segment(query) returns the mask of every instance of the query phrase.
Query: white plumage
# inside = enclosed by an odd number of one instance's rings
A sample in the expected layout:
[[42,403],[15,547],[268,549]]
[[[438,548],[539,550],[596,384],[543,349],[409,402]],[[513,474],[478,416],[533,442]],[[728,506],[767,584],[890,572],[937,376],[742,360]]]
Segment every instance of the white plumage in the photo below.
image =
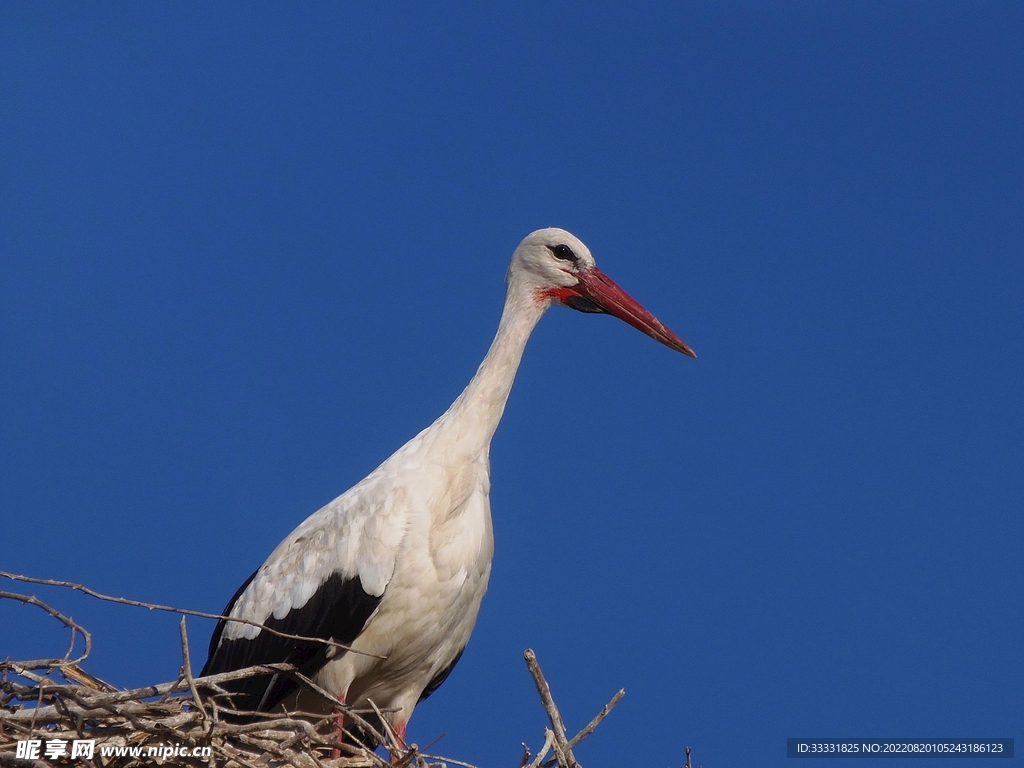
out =
[[[586,246],[567,231],[552,228],[534,231],[516,248],[508,271],[506,302],[496,337],[471,383],[441,417],[402,447],[362,481],[305,520],[272,553],[229,603],[226,615],[262,624],[284,633],[341,642],[362,653],[339,651],[322,643],[290,640],[245,623],[221,621],[214,634],[204,675],[261,663],[290,662],[342,701],[359,707],[371,699],[380,709],[390,710],[389,723],[401,738],[415,706],[443,682],[467,644],[489,579],[493,549],[489,499],[489,448],[530,333],[548,307],[557,302],[585,312],[612,313],[670,347],[695,357],[689,347],[600,272]],[[269,675],[241,682],[233,688],[235,705],[241,710],[266,710],[278,707],[308,711],[323,708],[312,696],[308,701],[288,679]]]

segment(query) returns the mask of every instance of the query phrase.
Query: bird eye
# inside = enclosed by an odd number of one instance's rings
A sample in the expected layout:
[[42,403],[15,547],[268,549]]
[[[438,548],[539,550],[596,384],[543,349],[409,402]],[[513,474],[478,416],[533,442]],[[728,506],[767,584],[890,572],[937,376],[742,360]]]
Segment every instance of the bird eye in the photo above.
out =
[[572,250],[570,247],[564,244],[560,244],[556,246],[549,246],[549,248],[555,257],[562,260],[568,261],[574,264],[578,262],[578,257]]

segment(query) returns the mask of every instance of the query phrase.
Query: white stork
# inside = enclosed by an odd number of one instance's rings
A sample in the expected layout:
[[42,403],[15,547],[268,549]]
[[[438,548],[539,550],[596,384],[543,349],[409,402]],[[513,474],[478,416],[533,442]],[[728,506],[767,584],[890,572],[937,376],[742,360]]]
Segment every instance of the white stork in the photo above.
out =
[[[231,599],[224,615],[261,624],[283,633],[332,640],[362,653],[347,652],[323,643],[283,638],[250,624],[220,620],[213,635],[203,676],[264,663],[289,662],[342,702],[362,708],[370,701],[386,713],[392,731],[404,742],[407,724],[417,704],[433,693],[453,670],[470,637],[490,575],[493,545],[489,498],[489,449],[530,333],[550,305],[561,304],[583,312],[612,314],[673,349],[696,357],[686,344],[597,269],[589,249],[572,233],[551,227],[530,233],[515,250],[508,270],[506,299],[496,338],[469,385],[441,417],[409,441],[361,482],[310,516],[285,538]],[[324,711],[285,676],[267,675],[229,685],[236,708],[246,710]],[[364,734],[359,740],[374,745]]]

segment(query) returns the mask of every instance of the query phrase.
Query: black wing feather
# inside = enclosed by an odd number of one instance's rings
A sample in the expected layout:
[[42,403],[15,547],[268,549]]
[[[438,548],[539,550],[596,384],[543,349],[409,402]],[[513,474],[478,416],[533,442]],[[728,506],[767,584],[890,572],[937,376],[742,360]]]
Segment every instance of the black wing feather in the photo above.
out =
[[[350,644],[356,639],[382,599],[365,592],[358,577],[348,578],[334,571],[304,605],[291,611],[280,620],[271,616],[264,621],[265,626],[283,633]],[[241,669],[253,665],[285,662],[292,664],[307,677],[315,675],[328,661],[328,646],[323,643],[285,638],[263,630],[254,638],[223,639],[226,621],[221,619],[211,639],[209,656],[202,672],[203,676]],[[270,711],[297,689],[297,684],[286,677],[270,673],[221,684],[231,694],[236,709],[251,711]],[[223,614],[228,616],[235,603],[255,577],[255,572],[235,594]],[[346,653],[337,648],[337,655]]]

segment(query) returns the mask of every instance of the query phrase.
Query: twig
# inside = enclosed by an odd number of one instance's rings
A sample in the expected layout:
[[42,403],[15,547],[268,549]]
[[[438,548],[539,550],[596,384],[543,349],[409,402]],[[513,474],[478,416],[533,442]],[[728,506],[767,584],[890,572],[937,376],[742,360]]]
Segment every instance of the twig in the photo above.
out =
[[574,747],[584,738],[589,735],[595,730],[597,726],[625,694],[625,689],[620,689],[593,719],[574,737],[568,743],[568,747]]
[[373,710],[382,726],[383,732],[387,736],[387,740],[381,739],[380,743],[385,744],[391,754],[392,761],[397,754],[406,750],[406,746],[403,741],[399,739],[390,722],[386,719],[381,711],[373,701],[368,698],[368,703]]
[[68,680],[98,691],[114,692],[118,689],[86,671],[76,664],[61,665],[60,672],[63,677]]
[[180,623],[180,635],[181,639],[183,660],[182,673],[187,683],[197,707],[205,719],[208,714],[196,687],[192,672],[186,625],[186,617],[182,615]]
[[[64,657],[53,666],[60,666],[66,664],[76,664],[87,658],[91,651],[91,634],[73,620],[35,597],[6,591],[0,591],[0,597],[14,600],[24,604],[33,605],[41,609],[64,624],[71,632],[71,639],[68,650]],[[73,660],[70,659],[76,643],[76,633],[81,633],[85,644],[83,655]],[[31,662],[30,667],[35,668],[40,668],[47,665],[40,665],[36,662]]]
[[540,768],[544,758],[550,750],[553,744],[554,734],[552,730],[548,728],[544,728],[545,737],[544,744],[535,757],[532,763],[530,763],[529,768]]
[[526,649],[524,657],[552,726],[553,734],[552,746],[562,768],[581,768],[576,760],[566,737],[564,723],[552,696],[549,685],[544,677],[537,661],[535,652],[531,649]]

